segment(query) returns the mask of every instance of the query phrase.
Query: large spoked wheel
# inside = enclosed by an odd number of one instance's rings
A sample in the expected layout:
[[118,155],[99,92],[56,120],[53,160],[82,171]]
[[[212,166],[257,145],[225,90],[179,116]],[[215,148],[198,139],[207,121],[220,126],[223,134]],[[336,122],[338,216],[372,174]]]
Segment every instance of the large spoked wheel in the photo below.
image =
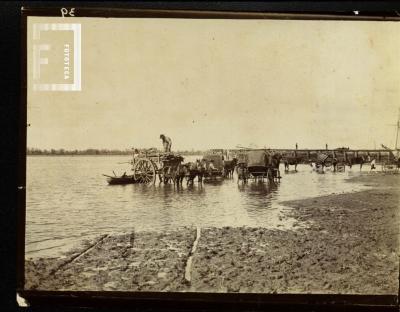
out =
[[156,171],[155,164],[149,159],[143,158],[138,160],[134,166],[133,171],[134,179],[140,183],[149,184],[154,184],[156,180]]

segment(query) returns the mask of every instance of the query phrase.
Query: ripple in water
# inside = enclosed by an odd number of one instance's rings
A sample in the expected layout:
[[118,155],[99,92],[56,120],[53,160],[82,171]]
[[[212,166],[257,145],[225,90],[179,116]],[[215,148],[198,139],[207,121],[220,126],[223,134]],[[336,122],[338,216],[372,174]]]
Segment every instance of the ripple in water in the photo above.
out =
[[[324,174],[318,174],[305,165],[298,166],[298,172],[282,173],[282,180],[279,185],[271,186],[266,183],[254,183],[250,182],[246,185],[237,184],[236,178],[218,183],[209,183],[202,185],[184,186],[178,189],[171,185],[159,185],[149,186],[137,184],[108,186],[102,173],[109,174],[114,170],[118,174],[131,171],[129,167],[117,163],[127,161],[127,156],[60,156],[56,157],[44,156],[30,156],[27,160],[26,252],[26,257],[49,256],[57,256],[81,240],[102,234],[138,230],[158,230],[171,229],[183,226],[258,226],[284,229],[291,228],[295,220],[285,217],[284,212],[287,207],[283,207],[279,202],[336,193],[351,192],[365,189],[360,185],[345,182],[347,178],[359,174],[358,167],[344,173],[335,173],[328,171]],[[196,157],[186,157],[188,161]]]

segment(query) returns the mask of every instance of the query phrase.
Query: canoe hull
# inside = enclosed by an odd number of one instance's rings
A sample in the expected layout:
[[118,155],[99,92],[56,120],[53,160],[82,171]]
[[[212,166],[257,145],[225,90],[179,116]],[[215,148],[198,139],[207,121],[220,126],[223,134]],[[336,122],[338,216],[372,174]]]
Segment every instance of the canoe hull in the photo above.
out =
[[132,184],[137,183],[133,176],[126,176],[124,177],[108,177],[107,180],[108,184],[113,185],[119,185]]

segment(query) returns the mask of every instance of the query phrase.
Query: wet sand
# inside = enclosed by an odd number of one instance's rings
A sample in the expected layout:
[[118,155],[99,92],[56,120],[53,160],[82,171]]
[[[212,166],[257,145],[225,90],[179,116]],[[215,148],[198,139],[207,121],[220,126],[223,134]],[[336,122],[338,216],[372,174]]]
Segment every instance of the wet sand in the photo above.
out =
[[132,291],[192,291],[225,292],[292,293],[388,294],[398,294],[399,260],[399,231],[400,175],[386,175],[378,173],[363,175],[350,179],[348,183],[361,183],[372,188],[357,193],[337,194],[282,203],[289,208],[285,213],[289,217],[296,218],[301,226],[289,231],[242,227],[208,228],[199,229],[186,227],[166,232],[138,232],[115,235],[105,235],[84,243],[67,253],[64,258],[27,260],[25,270],[26,289],[57,290],[109,290]]

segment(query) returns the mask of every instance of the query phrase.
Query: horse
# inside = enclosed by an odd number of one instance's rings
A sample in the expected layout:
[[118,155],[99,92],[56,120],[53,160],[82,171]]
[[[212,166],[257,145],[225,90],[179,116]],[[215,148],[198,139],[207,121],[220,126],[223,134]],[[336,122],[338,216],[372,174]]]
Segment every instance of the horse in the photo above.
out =
[[360,164],[360,171],[361,171],[363,164],[367,162],[364,157],[365,156],[358,156],[356,157],[352,157],[347,160],[347,163],[350,168],[352,168],[352,166],[356,164]]
[[195,163],[191,162],[184,164],[185,168],[185,176],[187,180],[187,185],[191,185],[194,183],[194,179],[198,176],[198,182],[202,184],[202,179],[204,175],[205,169],[200,162],[198,159]]
[[248,175],[248,170],[245,164],[241,163],[240,163],[236,166],[236,170],[238,177],[238,183],[237,181],[238,185],[240,181],[243,181],[243,183],[247,183]]
[[270,160],[270,164],[272,171],[273,177],[275,180],[279,180],[281,178],[279,168],[282,155],[278,153],[274,153],[271,157]]
[[206,170],[205,163],[199,160],[196,160],[197,170],[198,183],[202,183],[204,175]]
[[159,176],[160,183],[168,184],[171,180],[174,185],[180,186],[179,185],[181,184],[186,172],[186,170],[185,165],[181,164],[179,164],[175,166],[169,166],[162,168],[162,171],[158,174]]
[[178,164],[178,165],[172,175],[172,179],[174,183],[174,185],[178,186],[182,185],[183,180],[184,178],[187,174],[187,168],[185,164]]
[[169,183],[170,180],[173,175],[175,170],[171,167],[164,167],[160,173],[158,174],[160,182],[159,181],[160,185],[162,183],[166,184]]
[[290,165],[294,165],[295,167],[295,171],[297,171],[297,165],[302,162],[303,158],[304,157],[300,156],[295,155],[293,156],[284,156],[283,158],[283,162],[285,167],[285,171],[289,171],[289,167]]
[[231,160],[224,160],[223,165],[223,167],[224,177],[231,178],[233,177],[233,173],[235,168],[237,164],[237,160],[238,159],[234,158]]

